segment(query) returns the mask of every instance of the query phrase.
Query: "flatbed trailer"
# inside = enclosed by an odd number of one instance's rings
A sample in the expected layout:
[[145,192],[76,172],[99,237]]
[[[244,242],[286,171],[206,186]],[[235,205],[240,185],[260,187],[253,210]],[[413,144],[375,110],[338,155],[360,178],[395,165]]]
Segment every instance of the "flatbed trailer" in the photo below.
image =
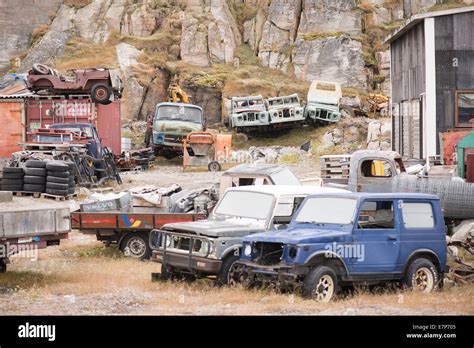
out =
[[0,273],[6,272],[7,264],[10,263],[10,257],[21,252],[28,253],[28,257],[33,258],[37,257],[37,250],[45,248],[49,246],[59,245],[61,239],[67,239],[71,228],[69,208],[48,208],[50,209],[26,210],[0,210]]
[[152,230],[161,228],[165,224],[176,222],[187,222],[201,220],[208,218],[205,214],[175,213],[170,213],[164,212],[152,207],[134,207],[132,212],[111,211],[103,212],[84,212],[76,211],[71,214],[72,229],[76,229],[85,234],[95,234],[98,240],[104,242],[105,246],[118,245],[120,251],[129,256],[142,259],[148,259],[151,255],[151,248],[149,242],[149,235]]

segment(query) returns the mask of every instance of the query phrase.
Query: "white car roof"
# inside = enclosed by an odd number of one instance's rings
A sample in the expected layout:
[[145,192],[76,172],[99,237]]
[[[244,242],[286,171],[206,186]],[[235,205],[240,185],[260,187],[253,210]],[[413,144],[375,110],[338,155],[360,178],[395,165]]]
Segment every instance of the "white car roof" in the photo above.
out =
[[349,191],[342,189],[325,187],[315,186],[303,186],[275,185],[256,185],[254,186],[243,186],[230,188],[226,190],[226,192],[233,191],[238,191],[255,192],[271,194],[275,196],[292,195],[294,194],[299,195],[312,195],[316,194],[337,193],[349,193]]

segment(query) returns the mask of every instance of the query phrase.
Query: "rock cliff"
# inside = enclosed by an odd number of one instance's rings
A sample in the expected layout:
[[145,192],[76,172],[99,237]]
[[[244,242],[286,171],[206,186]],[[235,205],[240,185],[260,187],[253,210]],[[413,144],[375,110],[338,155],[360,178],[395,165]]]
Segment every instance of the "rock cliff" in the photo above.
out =
[[[157,102],[163,101],[170,79],[178,77],[191,94],[193,102],[205,104],[205,110],[211,114],[211,122],[220,120],[221,105],[232,95],[252,93],[271,94],[285,93],[294,85],[303,98],[307,82],[318,79],[340,82],[348,90],[357,94],[375,90],[389,93],[389,56],[382,42],[386,35],[410,15],[425,11],[446,1],[438,0],[136,0],[0,0],[0,31],[4,40],[0,40],[0,73],[8,71],[25,72],[36,62],[50,64],[61,70],[69,68],[103,65],[120,69],[125,80],[124,119],[144,119]],[[461,0],[450,1],[462,4]]]

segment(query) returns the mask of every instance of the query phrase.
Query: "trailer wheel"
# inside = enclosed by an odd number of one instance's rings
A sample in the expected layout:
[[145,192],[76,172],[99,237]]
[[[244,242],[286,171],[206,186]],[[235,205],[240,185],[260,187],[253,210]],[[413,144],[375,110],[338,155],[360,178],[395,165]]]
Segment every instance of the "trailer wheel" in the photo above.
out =
[[91,93],[91,97],[94,102],[104,104],[110,104],[111,90],[108,85],[102,84],[97,84],[92,87]]
[[216,161],[213,161],[208,164],[208,170],[211,172],[218,172],[222,170],[220,163]]
[[121,249],[125,255],[143,260],[151,258],[151,249],[148,242],[149,238],[144,234],[129,233],[123,240]]

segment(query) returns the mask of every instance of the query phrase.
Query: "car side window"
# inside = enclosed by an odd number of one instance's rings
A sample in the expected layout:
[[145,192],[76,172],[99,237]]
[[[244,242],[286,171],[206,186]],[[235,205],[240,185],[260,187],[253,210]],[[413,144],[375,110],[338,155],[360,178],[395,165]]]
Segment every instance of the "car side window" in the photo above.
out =
[[295,197],[287,199],[281,199],[277,206],[275,210],[275,215],[273,221],[274,225],[279,225],[283,224],[286,225],[291,222],[292,217],[304,199],[304,197]]
[[358,219],[358,228],[363,230],[368,229],[394,229],[394,214],[393,205],[392,201],[367,201],[363,203],[360,211]]
[[410,203],[404,202],[402,206],[402,212],[404,224],[405,228],[433,228],[435,225],[433,209],[431,203]]

